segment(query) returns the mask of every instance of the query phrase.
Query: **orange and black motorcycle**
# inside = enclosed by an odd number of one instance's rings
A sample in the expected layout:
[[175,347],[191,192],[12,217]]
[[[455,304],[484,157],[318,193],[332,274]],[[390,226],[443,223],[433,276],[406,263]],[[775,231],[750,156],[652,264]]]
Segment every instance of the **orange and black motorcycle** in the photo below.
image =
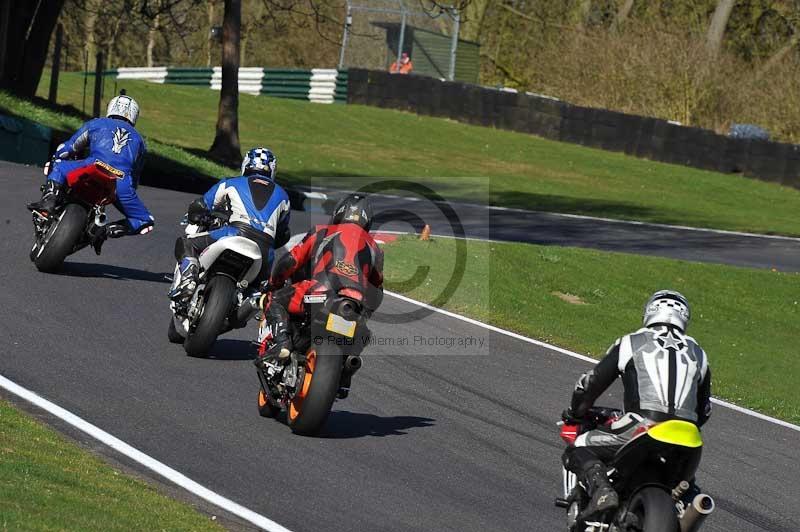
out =
[[324,425],[336,398],[343,399],[348,396],[352,376],[362,365],[361,353],[369,341],[369,330],[366,325],[368,313],[363,306],[361,294],[351,289],[343,289],[336,293],[325,291],[314,292],[304,295],[305,314],[300,317],[292,316],[291,329],[294,346],[288,362],[269,361],[259,368],[260,389],[258,395],[259,414],[264,417],[276,417],[282,410],[286,410],[287,423],[294,433],[309,436],[318,434]]

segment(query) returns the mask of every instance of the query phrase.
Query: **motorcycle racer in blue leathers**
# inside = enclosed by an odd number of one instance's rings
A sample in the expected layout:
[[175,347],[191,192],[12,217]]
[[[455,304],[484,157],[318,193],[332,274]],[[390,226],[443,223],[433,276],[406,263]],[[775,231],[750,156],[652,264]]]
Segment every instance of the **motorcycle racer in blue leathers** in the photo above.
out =
[[[96,118],[85,123],[69,140],[58,147],[52,162],[45,166],[46,182],[41,200],[28,205],[28,209],[52,212],[63,202],[67,186],[67,175],[73,171],[100,161],[122,172],[122,177],[116,182],[116,200],[113,204],[126,218],[107,224],[95,242],[96,250],[107,237],[115,238],[133,234],[145,234],[153,230],[154,218],[138,196],[136,190],[143,165],[146,146],[143,139],[134,127],[139,113],[138,103],[129,96],[123,94],[113,98],[108,104],[106,118]],[[87,154],[85,159],[70,160],[83,155]]]
[[228,220],[222,227],[214,230],[180,237],[176,240],[175,255],[179,265],[179,278],[168,296],[175,301],[190,298],[196,287],[200,269],[198,258],[202,251],[219,239],[230,236],[244,236],[259,245],[262,257],[262,266],[256,282],[268,280],[271,270],[275,248],[283,246],[289,239],[290,202],[287,193],[274,181],[278,160],[268,148],[252,148],[243,159],[241,171],[242,176],[223,179],[209,190],[204,196],[193,201],[189,206],[187,216],[189,222],[195,224],[202,223],[211,211],[226,211],[230,213]]

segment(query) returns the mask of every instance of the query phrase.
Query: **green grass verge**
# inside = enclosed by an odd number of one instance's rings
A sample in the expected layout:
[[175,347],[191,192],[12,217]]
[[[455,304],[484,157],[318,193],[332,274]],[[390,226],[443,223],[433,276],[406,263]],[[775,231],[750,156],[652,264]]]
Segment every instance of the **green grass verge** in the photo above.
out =
[[[734,230],[800,235],[800,190],[744,178],[632,158],[625,155],[545,140],[529,135],[461,124],[456,122],[364,106],[325,105],[261,96],[240,96],[240,131],[242,147],[266,144],[277,152],[281,176],[299,181],[333,176],[326,184],[348,185],[347,176],[377,177],[386,176],[421,178],[447,197],[513,207]],[[115,89],[124,86],[141,104],[140,128],[156,149],[162,149],[154,140],[184,148],[187,153],[201,153],[211,145],[215,129],[219,93],[203,88],[107,79],[105,95],[113,94]],[[82,107],[84,78],[76,74],[63,74],[59,89],[59,102]],[[50,79],[43,77],[39,95],[45,96]],[[87,100],[91,101],[91,82]]]
[[[167,137],[163,142],[152,136],[147,136],[147,141],[149,157],[145,171],[157,175],[165,173],[175,174],[209,176],[223,176],[232,174],[232,170],[171,143]],[[80,127],[84,120],[76,115],[58,110],[45,107],[16,97],[6,92],[0,91],[0,114],[7,113],[26,118],[57,130],[72,133]]]
[[[462,283],[443,308],[598,358],[618,336],[639,328],[643,303],[653,291],[663,288],[678,289],[687,296],[694,314],[688,332],[697,338],[708,354],[713,368],[713,395],[795,423],[800,422],[800,389],[796,384],[799,350],[796,338],[800,321],[800,273],[784,273],[580,249],[471,241],[467,243],[467,263]],[[447,283],[454,265],[455,240],[439,238],[426,243],[407,237],[385,246],[387,288],[427,302]],[[416,287],[405,282],[420,265],[432,266],[425,282]]]
[[116,471],[95,457],[30,417],[19,412],[4,401],[0,400],[0,530],[52,531],[57,530],[105,531],[156,530],[224,530],[220,526],[190,507],[160,494],[151,486]]

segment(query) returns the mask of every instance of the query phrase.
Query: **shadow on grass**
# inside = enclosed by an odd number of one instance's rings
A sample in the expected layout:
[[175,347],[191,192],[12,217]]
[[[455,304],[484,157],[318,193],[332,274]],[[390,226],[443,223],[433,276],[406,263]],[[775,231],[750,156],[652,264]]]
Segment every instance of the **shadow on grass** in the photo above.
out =
[[495,205],[528,210],[580,214],[599,217],[634,219],[640,219],[644,217],[651,218],[658,214],[652,208],[621,201],[613,201],[596,199],[580,198],[556,195],[513,191],[498,192],[491,195],[491,203]]
[[171,282],[168,277],[172,274],[152,272],[131,268],[112,265],[92,263],[70,262],[65,262],[61,269],[57,274],[74,277],[93,278],[105,278],[119,280],[131,280],[151,282],[168,284]]

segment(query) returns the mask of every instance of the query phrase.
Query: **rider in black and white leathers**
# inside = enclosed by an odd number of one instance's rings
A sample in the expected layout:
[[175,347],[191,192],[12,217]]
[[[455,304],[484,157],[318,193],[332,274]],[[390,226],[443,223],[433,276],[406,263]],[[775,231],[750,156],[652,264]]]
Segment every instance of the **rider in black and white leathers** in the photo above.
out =
[[645,327],[618,339],[599,363],[590,371],[580,377],[573,392],[570,408],[564,416],[578,420],[585,416],[596,400],[618,377],[622,378],[624,389],[624,415],[609,427],[603,427],[581,434],[572,446],[566,449],[562,458],[565,468],[576,474],[593,498],[584,512],[583,517],[615,508],[618,504],[618,497],[608,481],[606,462],[645,425],[672,419],[686,420],[702,426],[710,416],[711,374],[706,354],[695,339],[684,334],[689,318],[689,304],[680,293],[671,291],[658,291],[650,298],[645,306],[643,322]]

